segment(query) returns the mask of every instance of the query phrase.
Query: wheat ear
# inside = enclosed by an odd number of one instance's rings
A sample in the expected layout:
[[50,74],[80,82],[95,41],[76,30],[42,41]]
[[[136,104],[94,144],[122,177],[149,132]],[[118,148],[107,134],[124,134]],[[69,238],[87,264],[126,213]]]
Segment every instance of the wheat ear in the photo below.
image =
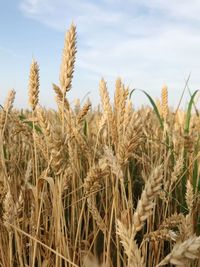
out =
[[162,104],[161,109],[162,107],[162,113],[164,120],[166,120],[168,113],[168,90],[167,86],[163,86],[161,94]]
[[121,93],[122,82],[120,78],[119,77],[116,81],[115,85],[115,89],[114,102],[114,107],[117,112],[119,110],[119,106]]
[[34,60],[33,61],[30,68],[29,85],[29,103],[33,111],[36,107],[38,103],[39,99],[38,100],[39,90],[39,67],[38,63]]
[[174,247],[171,253],[166,256],[165,259],[160,262],[157,266],[158,267],[165,265],[169,263],[173,264],[177,266],[188,266],[188,261],[190,261],[199,258],[200,246],[200,237],[194,236],[193,236],[181,243],[177,243]]
[[6,121],[7,123],[7,118],[8,114],[12,108],[13,107],[13,103],[15,98],[15,93],[16,93],[14,89],[10,90],[6,99],[4,105],[2,112],[0,115],[0,130],[2,130],[2,133],[5,127]]
[[118,154],[117,154],[119,161],[121,165],[124,165],[128,163],[128,159],[133,155],[136,148],[137,148],[138,144],[140,144],[142,140],[142,133],[143,135],[142,128],[141,119],[137,114],[133,114],[129,124],[127,127],[126,131],[123,136],[123,141],[122,139],[118,146]]
[[138,202],[137,207],[134,213],[133,218],[133,222],[135,229],[136,232],[141,230],[143,226],[144,223],[150,215],[154,206],[154,201],[160,190],[162,182],[163,177],[162,172],[162,166],[157,166],[152,172],[150,176],[150,177],[146,183],[140,199]]
[[10,112],[11,108],[12,109],[15,97],[16,92],[14,91],[16,90],[12,89],[8,92],[8,95],[4,104],[4,109],[6,112]]
[[119,236],[125,252],[128,258],[128,266],[131,267],[145,267],[144,260],[142,257],[141,252],[138,247],[135,240],[133,239],[134,235],[134,229],[131,227],[129,228],[119,220],[117,220],[116,223],[116,232]]
[[117,114],[117,126],[118,138],[118,142],[119,142],[123,139],[124,123],[124,118],[125,112],[126,102],[129,92],[128,87],[126,90],[122,85],[121,92],[119,100],[119,112]]
[[72,24],[68,32],[66,33],[64,46],[62,58],[60,73],[60,84],[64,98],[66,93],[66,92],[70,90],[73,76],[75,59],[76,51],[76,28],[74,24]]
[[194,225],[193,217],[194,205],[194,198],[193,187],[190,181],[190,180],[187,181],[186,190],[186,194],[185,196],[186,202],[189,212],[185,217],[185,223],[183,223],[183,229],[185,233],[184,232],[185,240],[188,236],[189,237],[194,234],[194,229],[193,231]]
[[102,167],[93,166],[88,173],[86,178],[84,180],[84,191],[87,197],[87,202],[88,208],[91,213],[93,218],[97,224],[100,229],[101,229],[103,233],[106,233],[106,226],[97,208],[95,202],[94,197],[95,196],[91,195],[94,191],[98,191],[101,187],[102,181],[102,177],[103,177],[107,174],[107,170],[105,169],[100,168]]
[[194,197],[193,188],[191,183],[189,179],[187,182],[186,189],[186,194],[185,196],[187,205],[189,212],[192,212],[194,207]]
[[77,115],[76,119],[77,123],[78,124],[82,122],[89,111],[91,107],[91,105],[90,101],[87,101],[84,105],[82,109],[81,109]]
[[[61,89],[60,88],[60,87],[53,83],[53,89],[56,94],[56,101],[58,105],[59,108],[61,109],[63,101],[63,94]],[[69,103],[67,99],[65,97],[64,100],[64,108],[68,110],[69,108]]]
[[104,112],[106,113],[108,124],[109,130],[114,143],[116,134],[114,133],[113,116],[112,107],[111,107],[109,95],[106,83],[104,80],[105,79],[101,79],[99,86],[100,93],[101,99],[102,104]]

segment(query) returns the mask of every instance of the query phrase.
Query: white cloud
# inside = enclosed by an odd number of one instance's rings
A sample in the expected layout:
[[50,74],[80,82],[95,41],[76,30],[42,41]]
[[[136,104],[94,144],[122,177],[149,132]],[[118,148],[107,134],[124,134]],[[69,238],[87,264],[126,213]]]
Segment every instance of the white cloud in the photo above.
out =
[[186,20],[184,19],[196,20],[200,21],[199,13],[200,11],[200,1],[198,0],[189,1],[185,0],[170,0],[166,1],[160,0],[141,0],[143,4],[147,6],[149,8],[159,10],[165,12],[170,16],[175,18],[178,19],[180,18]]
[[[77,67],[86,73],[98,79],[102,76],[112,79],[119,75],[125,78],[125,81],[136,87],[154,88],[153,95],[157,95],[163,83],[167,83],[174,91],[174,99],[182,93],[176,89],[182,89],[186,76],[192,71],[191,86],[195,88],[200,81],[198,73],[200,70],[200,63],[197,58],[200,53],[200,37],[198,34],[198,28],[200,21],[200,1],[194,0],[191,2],[187,0],[171,0],[167,1],[159,0],[129,0],[125,1],[121,0],[116,1],[112,0],[97,1],[87,0],[86,1],[78,0],[69,1],[65,0],[21,0],[21,9],[24,14],[53,28],[63,31],[66,25],[70,24],[72,20],[76,23],[79,37]],[[80,80],[77,84],[81,84]]]

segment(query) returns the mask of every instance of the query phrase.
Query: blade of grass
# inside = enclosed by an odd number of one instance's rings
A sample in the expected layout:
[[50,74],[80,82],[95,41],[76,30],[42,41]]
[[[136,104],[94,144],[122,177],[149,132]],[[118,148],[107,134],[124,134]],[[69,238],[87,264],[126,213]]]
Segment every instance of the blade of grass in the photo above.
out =
[[196,90],[191,97],[188,107],[186,115],[186,119],[184,131],[186,135],[187,134],[189,133],[190,122],[191,116],[192,106],[194,102],[194,99],[196,95],[199,90]]
[[137,90],[142,92],[146,95],[150,102],[153,107],[155,113],[158,119],[162,130],[164,129],[163,121],[161,116],[155,103],[151,96],[144,90],[140,89],[136,89],[136,88],[134,89],[130,92],[129,99],[131,98],[132,94],[135,90]]
[[[199,117],[199,113],[197,108],[195,102],[193,102],[194,108],[197,116]],[[190,97],[192,97],[192,94],[188,85],[187,83],[187,87]]]
[[188,76],[187,80],[185,81],[185,85],[180,99],[178,105],[176,109],[175,114],[176,115],[179,109],[181,103],[186,89],[190,79],[191,75],[191,72]]

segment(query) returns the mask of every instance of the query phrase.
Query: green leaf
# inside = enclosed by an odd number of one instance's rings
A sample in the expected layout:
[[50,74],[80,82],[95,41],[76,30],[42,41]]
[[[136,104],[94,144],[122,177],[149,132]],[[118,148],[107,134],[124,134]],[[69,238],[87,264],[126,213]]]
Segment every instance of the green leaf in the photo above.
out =
[[188,134],[189,132],[190,122],[191,116],[192,106],[194,103],[194,99],[196,95],[199,90],[196,90],[191,97],[188,107],[186,115],[185,127],[184,130],[185,134]]
[[129,98],[131,98],[132,94],[135,90],[138,90],[142,92],[146,95],[150,102],[153,107],[155,113],[158,119],[162,130],[164,129],[163,121],[161,116],[155,103],[151,96],[145,91],[141,89],[133,89],[130,93]]
[[87,131],[88,127],[87,122],[88,121],[84,120],[84,124],[83,131],[85,136],[87,136]]
[[[23,121],[27,119],[26,118],[22,113],[20,116],[19,114],[19,119],[24,123],[28,124],[28,125],[32,130],[33,128],[33,122],[31,121]],[[34,126],[35,130],[40,133],[42,133],[42,132],[39,126],[35,125]]]

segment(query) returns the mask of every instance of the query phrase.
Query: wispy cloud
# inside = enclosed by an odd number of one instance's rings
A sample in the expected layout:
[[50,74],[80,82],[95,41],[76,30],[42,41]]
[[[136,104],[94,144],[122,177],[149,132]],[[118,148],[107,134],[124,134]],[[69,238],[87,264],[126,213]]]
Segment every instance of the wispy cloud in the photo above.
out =
[[10,57],[19,58],[20,56],[12,49],[8,48],[4,46],[1,46],[0,44],[0,54],[4,55],[5,57],[5,55]]
[[[199,15],[200,11],[200,2],[196,0],[191,3],[186,0],[171,0],[167,1],[157,0],[127,0],[126,3],[122,0],[110,0],[96,1],[88,0],[84,1],[80,0],[69,1],[61,0],[22,0],[20,6],[23,13],[31,18],[39,21],[55,29],[62,31],[73,21],[77,24],[79,38],[78,57],[77,64],[79,69],[83,70],[92,76],[98,78],[105,76],[112,79],[120,74],[131,86],[150,88],[154,88],[153,94],[156,95],[163,83],[167,83],[173,90],[178,89],[182,89],[185,78],[191,70],[192,72],[191,86],[196,87],[200,81],[199,75],[195,75],[200,71],[200,63],[197,59],[197,55],[200,54],[200,36],[198,35],[200,19]],[[174,93],[174,100],[177,96],[177,90]]]
[[141,0],[143,4],[149,8],[166,13],[166,14],[172,18],[179,19],[184,19],[184,20],[188,19],[194,21],[200,21],[199,13],[200,11],[200,2],[197,0],[193,0],[192,2],[185,0],[171,0],[167,1],[157,0]]

